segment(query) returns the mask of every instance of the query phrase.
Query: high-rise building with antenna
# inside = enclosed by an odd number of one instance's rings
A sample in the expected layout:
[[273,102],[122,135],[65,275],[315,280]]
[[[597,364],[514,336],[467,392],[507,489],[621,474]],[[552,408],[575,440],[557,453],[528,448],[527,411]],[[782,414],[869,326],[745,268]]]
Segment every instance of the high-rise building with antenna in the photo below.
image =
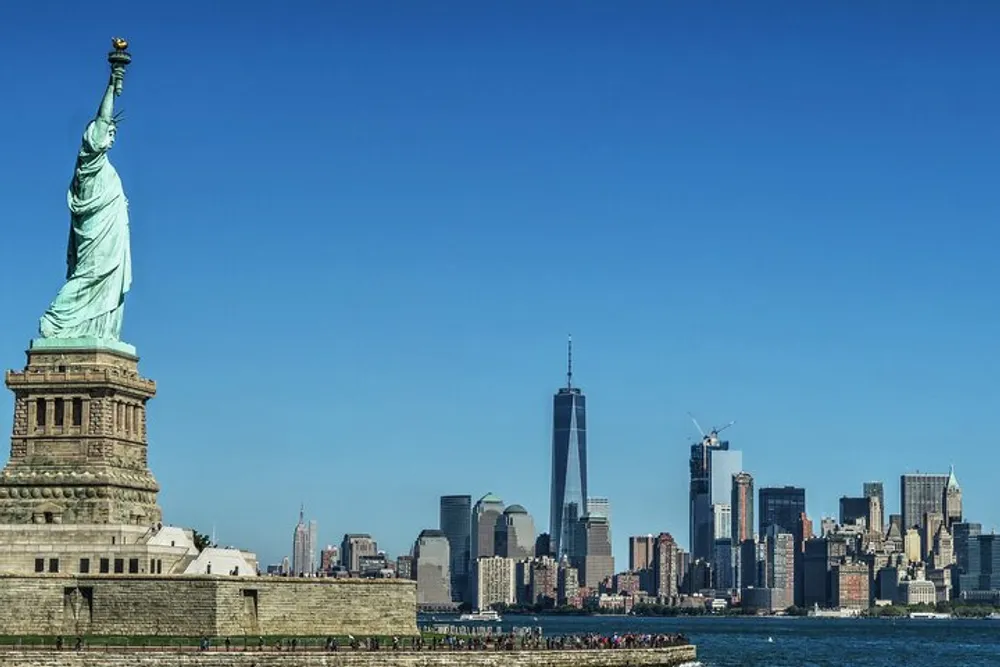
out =
[[558,557],[572,555],[576,521],[586,512],[587,483],[586,400],[581,390],[573,385],[572,356],[572,337],[570,336],[568,345],[566,386],[558,390],[553,401],[552,473],[551,480],[550,528],[551,551]]
[[300,509],[300,516],[299,521],[294,530],[292,560],[291,567],[293,576],[312,575],[316,570],[317,524],[315,520],[310,520],[307,525],[304,519],[304,505]]

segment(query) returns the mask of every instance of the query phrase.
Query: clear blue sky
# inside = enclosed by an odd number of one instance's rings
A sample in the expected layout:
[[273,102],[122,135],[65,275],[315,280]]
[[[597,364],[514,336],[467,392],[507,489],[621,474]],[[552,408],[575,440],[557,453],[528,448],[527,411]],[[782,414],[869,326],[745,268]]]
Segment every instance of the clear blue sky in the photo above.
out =
[[[131,202],[135,280],[124,331],[161,392],[150,405],[150,459],[167,521],[217,531],[220,541],[256,549],[266,563],[288,554],[300,501],[320,524],[320,542],[338,542],[344,532],[371,532],[392,555],[408,549],[420,528],[436,526],[440,493],[496,494],[525,506],[547,529],[552,392],[563,382],[565,334],[576,338],[576,378],[590,399],[590,493],[612,498],[618,567],[627,566],[627,535],[668,530],[687,545],[687,447],[695,434],[688,410],[707,423],[739,420],[728,433],[759,485],[803,484],[812,517],[836,513],[838,496],[859,493],[863,480],[885,480],[890,511],[897,511],[900,472],[957,470],[969,516],[989,526],[1000,521],[995,492],[1000,318],[997,314],[1000,141],[1000,7],[990,3],[689,3],[249,2],[237,3],[124,3],[103,7],[42,2],[6,3],[0,11],[0,119],[4,132],[0,355],[3,367],[18,368],[39,316],[61,284],[68,220],[64,197],[80,135],[106,83],[109,37],[128,36],[134,57],[120,102],[127,113],[113,155]],[[10,431],[10,400],[0,412],[0,431]]]

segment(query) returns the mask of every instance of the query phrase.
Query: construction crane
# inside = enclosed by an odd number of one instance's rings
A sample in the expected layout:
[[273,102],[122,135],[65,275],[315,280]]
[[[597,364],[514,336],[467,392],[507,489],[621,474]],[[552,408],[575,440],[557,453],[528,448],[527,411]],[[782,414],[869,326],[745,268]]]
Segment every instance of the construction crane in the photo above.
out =
[[723,431],[729,428],[735,424],[735,420],[732,420],[727,424],[721,427],[717,427],[712,429],[712,435],[716,436]]
[[695,417],[691,412],[687,412],[702,438],[702,442],[709,446],[715,446],[718,442],[718,435],[723,431],[733,426],[736,422],[733,420],[721,427],[713,427],[710,432],[706,434]]
[[700,435],[701,435],[703,439],[706,435],[704,431],[697,420],[691,412],[688,412],[688,414],[698,431]]

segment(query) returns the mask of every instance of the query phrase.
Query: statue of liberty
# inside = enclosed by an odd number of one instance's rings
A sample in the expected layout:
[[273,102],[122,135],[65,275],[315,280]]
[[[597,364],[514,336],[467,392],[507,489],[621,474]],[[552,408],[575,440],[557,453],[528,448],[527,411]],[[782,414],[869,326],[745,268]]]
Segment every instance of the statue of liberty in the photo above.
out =
[[115,38],[110,56],[111,74],[96,116],[86,127],[67,196],[70,218],[66,281],[40,320],[40,339],[33,346],[53,347],[61,344],[102,343],[114,345],[120,341],[125,295],[130,289],[132,280],[129,229],[128,203],[118,174],[106,155],[115,142],[119,117],[114,114],[114,99],[121,93],[125,67],[130,61],[125,40]]

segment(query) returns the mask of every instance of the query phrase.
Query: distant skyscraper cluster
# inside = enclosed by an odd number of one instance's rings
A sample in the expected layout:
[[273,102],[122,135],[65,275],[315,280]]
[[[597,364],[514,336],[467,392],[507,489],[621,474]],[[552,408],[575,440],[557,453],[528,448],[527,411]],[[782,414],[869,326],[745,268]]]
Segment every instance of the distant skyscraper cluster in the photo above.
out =
[[[992,571],[1000,572],[1000,551],[981,535],[981,526],[963,520],[962,493],[953,469],[949,474],[912,473],[900,476],[900,514],[886,518],[884,484],[878,480],[861,484],[861,495],[840,497],[838,517],[822,517],[818,538],[806,510],[806,489],[793,486],[761,487],[755,492],[754,476],[743,469],[742,454],[718,436],[727,427],[712,430],[690,448],[689,538],[692,550],[686,571],[680,578],[681,596],[697,594],[725,605],[738,604],[748,613],[779,612],[793,605],[826,609],[866,609],[876,602],[909,604],[946,601],[956,596],[969,600],[1000,600],[1000,589]],[[630,568],[642,572],[648,566],[650,538],[630,538]],[[644,590],[654,591],[659,583],[655,579]]]
[[863,482],[859,494],[840,497],[837,516],[820,517],[817,535],[806,511],[806,490],[798,486],[759,486],[744,465],[743,453],[719,436],[735,422],[704,432],[692,416],[702,438],[690,446],[688,553],[667,530],[628,537],[629,568],[616,573],[612,549],[612,502],[606,497],[588,496],[586,396],[573,382],[573,351],[570,339],[565,387],[557,389],[552,403],[551,463],[549,533],[536,533],[536,520],[522,504],[506,504],[498,494],[440,496],[439,526],[420,531],[410,552],[390,561],[368,533],[346,533],[339,545],[327,545],[316,563],[317,527],[301,511],[294,533],[292,560],[267,568],[270,573],[296,576],[399,577],[416,580],[419,606],[427,610],[453,610],[461,605],[481,609],[512,604],[541,609],[557,606],[596,606],[627,612],[637,604],[739,606],[747,613],[775,613],[793,606],[851,612],[877,604],[929,604],[955,599],[1000,604],[1000,541],[964,516],[961,489],[953,468],[948,474],[906,473],[899,478],[899,514],[888,514],[883,481]]
[[306,521],[303,507],[293,533],[292,558],[285,557],[282,564],[267,566],[267,574],[300,577],[326,576],[343,577],[394,577],[396,564],[388,562],[384,553],[378,551],[376,542],[367,534],[345,534],[340,545],[328,545],[319,552],[317,562],[318,526],[315,520]]
[[[572,383],[572,341],[569,342],[566,386],[557,391],[553,400],[550,533],[537,534],[535,520],[525,507],[517,504],[506,505],[498,495],[488,492],[473,504],[471,495],[441,495],[439,530],[421,532],[422,538],[440,535],[448,544],[447,572],[424,576],[420,555],[415,552],[419,597],[425,609],[445,608],[442,600],[484,609],[497,605],[516,604],[550,606],[559,604],[580,605],[584,594],[597,593],[613,584],[614,574],[611,535],[611,503],[607,497],[588,497],[586,418],[585,394]],[[435,568],[439,568],[440,550],[436,550]]]

